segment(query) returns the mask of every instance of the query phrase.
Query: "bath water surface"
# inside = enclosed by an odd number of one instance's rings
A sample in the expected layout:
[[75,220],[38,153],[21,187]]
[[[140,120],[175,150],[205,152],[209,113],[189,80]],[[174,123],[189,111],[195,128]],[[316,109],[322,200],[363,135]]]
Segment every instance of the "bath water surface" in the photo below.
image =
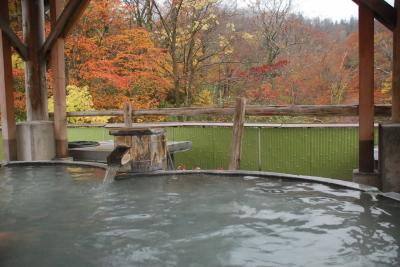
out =
[[0,266],[210,266],[400,266],[400,204],[384,199],[377,200],[370,194],[318,184],[256,177],[224,177],[204,175],[142,177],[127,179],[108,184],[103,183],[104,171],[98,169],[53,166],[49,167],[9,167],[0,169]]

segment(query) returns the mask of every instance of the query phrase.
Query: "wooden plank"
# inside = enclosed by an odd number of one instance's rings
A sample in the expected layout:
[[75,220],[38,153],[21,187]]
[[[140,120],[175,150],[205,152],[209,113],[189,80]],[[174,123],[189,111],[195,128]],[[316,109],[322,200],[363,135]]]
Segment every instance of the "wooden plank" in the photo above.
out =
[[125,127],[129,127],[128,128],[132,127],[132,107],[130,103],[128,102],[127,101],[124,105],[124,123]]
[[[358,116],[358,105],[343,105],[341,106],[248,106],[246,109],[246,115],[253,116]],[[132,116],[202,116],[206,115],[225,116],[232,116],[235,112],[235,108],[228,107],[226,108],[172,108],[143,110],[132,110]],[[114,110],[106,111],[101,111],[70,112],[66,115],[70,117],[113,116],[123,116],[123,110]],[[382,113],[382,108],[378,110]]]
[[[158,128],[181,127],[198,127],[202,128],[207,127],[218,127],[229,128],[233,127],[233,122],[226,123],[216,122],[205,122],[187,121],[185,122],[165,122],[143,123],[133,123],[131,127],[136,129],[151,128]],[[279,124],[257,123],[245,123],[244,126],[251,128],[325,128],[358,128],[360,124]],[[121,123],[101,125],[81,124],[75,124],[67,126],[73,128],[79,128],[84,127],[88,128],[99,127],[104,127],[107,129],[113,129],[122,128],[125,126]],[[375,124],[375,128],[377,128],[379,124]]]
[[[52,49],[51,56],[51,69],[53,78],[54,102],[54,124],[56,144],[56,158],[68,158],[67,121],[66,96],[65,58],[64,51],[65,42],[63,38],[58,38]],[[63,9],[64,0],[50,0],[50,15],[51,27],[54,28],[58,17],[60,16]]]
[[234,114],[235,110],[234,108],[168,108],[164,109],[141,110],[134,110],[133,112],[133,116],[191,116],[212,115],[226,115],[231,116]]
[[114,136],[134,136],[153,135],[161,134],[165,133],[165,130],[162,128],[136,128],[126,129],[124,126],[123,128],[119,128],[111,130],[109,133]]
[[124,115],[124,114],[123,110],[102,110],[100,111],[87,111],[71,112],[67,112],[67,117],[95,117],[99,116],[120,117]]
[[3,16],[0,16],[0,28],[4,34],[8,37],[9,41],[11,44],[15,49],[23,60],[26,60],[28,55],[27,48],[21,41],[19,38],[10,27],[8,23],[4,18]]
[[358,106],[356,105],[319,105],[301,105],[297,106],[250,106],[246,108],[246,115],[253,116],[358,116]]
[[[392,96],[392,123],[400,123],[400,20],[396,26],[394,30],[393,51],[393,75]],[[400,0],[396,0],[395,3],[397,17],[400,18]]]
[[47,99],[48,98],[46,80],[46,62],[40,59],[38,53],[44,42],[45,35],[44,16],[44,0],[22,0],[23,25],[24,39],[28,46],[28,58],[25,64],[25,74],[26,80],[25,80],[27,107],[27,117],[28,121],[33,121],[48,120]]
[[363,173],[372,173],[374,170],[374,92],[374,16],[370,9],[360,4],[359,9],[359,120],[360,124],[359,131],[359,170]]
[[375,112],[375,116],[380,117],[391,117],[392,115],[392,106],[390,105],[375,105],[375,109],[374,107]]
[[[11,45],[7,34],[0,28],[0,105],[2,128],[3,148],[4,160],[9,161],[17,160],[16,128],[14,105],[13,86],[11,50]],[[8,23],[8,1],[0,1],[0,16]]]
[[[319,106],[246,106],[246,115],[253,116],[310,116],[314,117],[333,116],[359,116],[358,105],[324,106]],[[204,115],[227,116],[234,116],[235,108],[167,108],[165,109],[137,110],[132,111],[132,116],[200,116]],[[92,111],[70,112],[66,113],[68,117],[84,117],[107,116],[113,116],[117,117],[125,115],[122,110],[102,110],[100,111]],[[376,105],[375,110],[376,116],[389,117],[391,116],[391,105]]]
[[[253,116],[358,116],[358,105],[342,105],[340,106],[247,106],[246,111],[246,115]],[[169,109],[139,110],[132,111],[134,116],[189,116],[212,115],[224,115],[231,116],[235,113],[235,108],[173,108]]]
[[91,0],[70,0],[65,7],[58,19],[55,25],[52,29],[45,42],[40,50],[40,57],[43,58],[50,52],[57,39],[61,38],[65,38],[76,23],[79,19],[87,6]]
[[374,17],[386,27],[391,30],[393,31],[396,25],[396,17],[397,17],[395,9],[389,4],[384,0],[353,0],[354,2],[360,6],[366,7],[367,8],[372,12]]
[[234,119],[233,132],[231,148],[231,157],[229,166],[229,170],[239,170],[240,168],[241,157],[242,145],[242,141],[244,133],[244,127],[246,108],[246,98],[238,98],[237,100]]

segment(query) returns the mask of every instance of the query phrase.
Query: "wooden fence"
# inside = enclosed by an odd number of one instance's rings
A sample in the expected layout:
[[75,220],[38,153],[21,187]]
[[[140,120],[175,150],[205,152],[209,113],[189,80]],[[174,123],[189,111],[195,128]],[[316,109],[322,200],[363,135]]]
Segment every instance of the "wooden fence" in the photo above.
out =
[[[231,157],[229,169],[236,170],[240,168],[241,150],[244,129],[245,116],[288,116],[292,117],[301,116],[307,117],[336,116],[344,117],[359,116],[359,105],[307,105],[285,106],[264,106],[246,105],[246,101],[243,97],[237,99],[236,107],[221,107],[199,108],[169,108],[145,110],[134,110],[130,104],[125,104],[123,110],[90,111],[78,112],[68,112],[67,117],[96,117],[100,116],[119,117],[124,117],[125,127],[132,127],[132,117],[147,116],[185,116],[189,117],[196,116],[212,115],[217,116],[233,116],[233,137],[231,147]],[[391,117],[391,105],[375,105],[375,116],[382,117]]]
[[[324,105],[307,105],[285,106],[261,106],[247,105],[245,115],[248,116],[339,116],[343,117],[350,116],[358,116],[359,110],[358,105],[334,105],[330,106]],[[211,107],[209,108],[168,108],[144,110],[132,110],[132,116],[196,116],[208,115],[229,116],[233,116],[235,112],[235,107]],[[67,117],[95,117],[100,116],[121,117],[125,114],[124,110],[106,110],[102,111],[94,111],[72,112],[67,113]],[[391,115],[391,105],[375,105],[375,116],[390,117]]]

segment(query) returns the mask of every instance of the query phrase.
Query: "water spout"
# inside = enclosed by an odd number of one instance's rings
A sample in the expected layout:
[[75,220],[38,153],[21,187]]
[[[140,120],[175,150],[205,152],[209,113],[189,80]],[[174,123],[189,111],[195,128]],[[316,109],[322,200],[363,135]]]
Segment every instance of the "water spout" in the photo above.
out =
[[115,148],[107,158],[107,165],[108,165],[103,182],[105,183],[109,183],[113,182],[116,176],[122,165],[123,165],[122,160],[125,154],[129,151],[130,147],[122,145],[119,145],[115,147]]

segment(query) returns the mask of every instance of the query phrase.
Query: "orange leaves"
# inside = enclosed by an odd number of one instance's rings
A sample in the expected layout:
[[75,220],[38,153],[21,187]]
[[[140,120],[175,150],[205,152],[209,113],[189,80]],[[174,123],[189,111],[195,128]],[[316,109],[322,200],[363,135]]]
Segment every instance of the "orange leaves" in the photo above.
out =
[[14,91],[14,104],[17,110],[17,112],[21,112],[25,110],[26,106],[26,102],[25,95],[23,92],[16,91],[15,93]]
[[255,89],[247,91],[247,97],[252,101],[259,99],[263,99],[263,100],[275,103],[277,100],[277,94],[272,88],[270,85],[270,84],[265,83],[267,84],[263,84],[260,89]]
[[76,37],[67,43],[67,52],[70,75],[70,81],[81,86],[88,85],[91,91],[95,108],[100,109],[109,109],[120,108],[125,101],[133,102],[133,106],[142,106],[157,107],[160,103],[165,101],[172,84],[166,72],[170,68],[167,54],[161,49],[155,47],[148,32],[141,28],[131,28],[124,20],[124,11],[121,7],[120,1],[115,0],[109,1],[92,1],[85,17],[76,30]]

